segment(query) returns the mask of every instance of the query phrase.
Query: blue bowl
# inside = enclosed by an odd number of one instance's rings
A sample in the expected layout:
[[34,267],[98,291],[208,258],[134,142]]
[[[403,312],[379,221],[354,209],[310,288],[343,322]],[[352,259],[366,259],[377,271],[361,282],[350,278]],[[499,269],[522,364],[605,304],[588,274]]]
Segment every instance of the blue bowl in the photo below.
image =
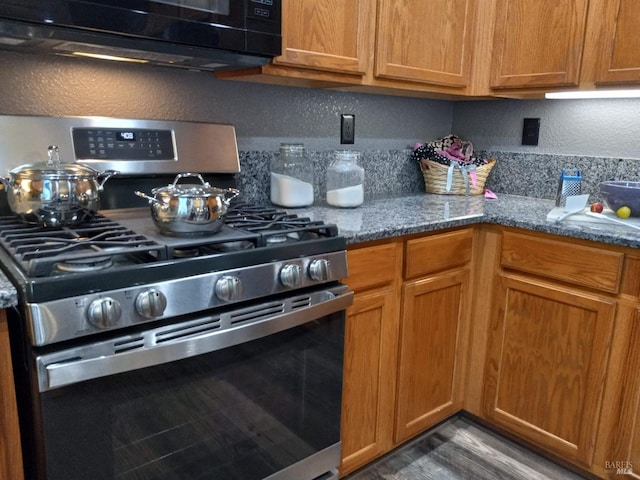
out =
[[599,184],[600,192],[604,202],[609,208],[615,212],[622,206],[626,206],[630,208],[632,217],[640,217],[640,182],[634,181],[606,181]]

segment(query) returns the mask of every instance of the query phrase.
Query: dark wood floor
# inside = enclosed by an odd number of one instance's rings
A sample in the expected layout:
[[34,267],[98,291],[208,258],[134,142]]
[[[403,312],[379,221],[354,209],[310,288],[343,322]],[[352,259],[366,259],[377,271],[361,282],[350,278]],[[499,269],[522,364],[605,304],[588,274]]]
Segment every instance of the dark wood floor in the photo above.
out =
[[488,430],[465,417],[459,416],[449,420],[388,455],[344,478],[350,480],[541,480],[580,480],[584,478],[555,464],[544,458]]

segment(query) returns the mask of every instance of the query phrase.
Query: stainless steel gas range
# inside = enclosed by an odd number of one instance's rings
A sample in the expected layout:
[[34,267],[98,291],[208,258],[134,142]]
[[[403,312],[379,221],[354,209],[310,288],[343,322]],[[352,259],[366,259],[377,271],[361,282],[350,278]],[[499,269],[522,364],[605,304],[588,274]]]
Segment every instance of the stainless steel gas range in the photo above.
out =
[[[345,311],[354,296],[339,280],[347,276],[345,242],[334,225],[317,222],[268,205],[253,205],[241,195],[231,201],[221,229],[213,234],[165,235],[155,227],[147,202],[134,195],[134,190],[149,190],[168,184],[177,173],[196,172],[228,188],[239,168],[234,129],[228,125],[94,118],[0,117],[1,141],[4,171],[16,167],[15,163],[34,159],[55,142],[65,158],[120,173],[104,184],[103,207],[91,219],[78,225],[54,227],[30,224],[6,210],[6,200],[0,198],[0,264],[19,292],[19,306],[8,315],[16,373],[26,478],[42,480],[106,479],[334,479],[340,459],[340,420]],[[165,139],[160,147],[149,142],[150,134]]]

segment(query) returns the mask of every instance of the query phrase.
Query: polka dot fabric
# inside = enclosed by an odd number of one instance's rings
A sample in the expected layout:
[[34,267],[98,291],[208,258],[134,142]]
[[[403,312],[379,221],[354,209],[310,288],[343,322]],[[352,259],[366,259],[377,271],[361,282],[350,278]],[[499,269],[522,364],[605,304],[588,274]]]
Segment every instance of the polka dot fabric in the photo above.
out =
[[452,134],[444,137],[438,140],[416,146],[412,155],[412,159],[419,162],[423,159],[431,160],[444,165],[450,165],[452,160],[464,165],[473,165],[480,166],[486,163],[485,159],[480,159],[473,157],[473,146],[471,142],[462,141],[458,136]]

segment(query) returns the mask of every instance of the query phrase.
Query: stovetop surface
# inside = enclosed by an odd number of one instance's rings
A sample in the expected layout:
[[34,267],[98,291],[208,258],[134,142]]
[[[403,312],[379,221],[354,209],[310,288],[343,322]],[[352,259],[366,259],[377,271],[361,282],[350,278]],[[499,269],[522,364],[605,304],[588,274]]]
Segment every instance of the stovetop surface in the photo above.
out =
[[59,296],[61,289],[66,289],[68,294],[105,290],[218,270],[259,264],[289,258],[293,258],[345,249],[345,242],[334,225],[317,222],[274,208],[237,203],[228,210],[223,228],[215,234],[200,236],[170,236],[160,233],[153,223],[149,208],[139,208],[102,211],[86,224],[72,227],[49,228],[26,224],[14,217],[0,217],[0,258],[5,272],[28,301],[41,301]]

